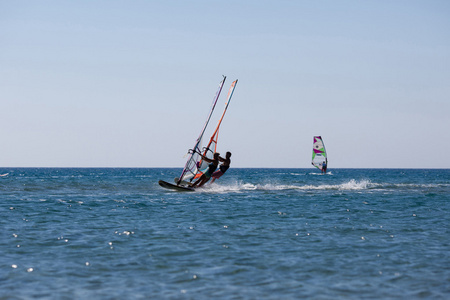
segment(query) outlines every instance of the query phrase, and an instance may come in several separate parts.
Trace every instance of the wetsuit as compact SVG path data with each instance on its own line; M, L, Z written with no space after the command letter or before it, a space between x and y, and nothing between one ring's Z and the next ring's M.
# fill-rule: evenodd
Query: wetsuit
M208 168L206 172L204 173L205 177L209 179L212 175L215 170L217 169L217 165L213 164L215 163L210 163L208 166Z
M217 178L219 178L228 170L229 166L220 165L219 170L213 173L212 176L212 177Z

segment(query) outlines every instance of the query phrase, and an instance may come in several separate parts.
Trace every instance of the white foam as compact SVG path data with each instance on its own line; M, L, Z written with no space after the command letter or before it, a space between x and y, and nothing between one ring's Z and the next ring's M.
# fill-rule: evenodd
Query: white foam
M363 180L359 181L359 182L353 179L352 178L349 182L341 184L339 187L340 190L360 190L367 189L371 183L369 180Z
M330 171L326 173L325 174L320 172L313 172L307 173L308 175L321 176L332 175L334 174Z
M248 191L257 189L257 186L253 184L249 183L235 182L237 183L227 185L217 184L218 183L204 185L201 189L197 190L201 192L214 193L220 193L237 192Z
M413 188L433 188L445 186L449 184L426 185L416 184L408 184L400 183L396 184L388 183L374 183L367 179L358 180L354 179L349 180L349 181L337 184L316 184L318 185L310 184L279 184L275 182L271 182L256 184L241 181L229 184L216 183L205 185L201 190L202 192L213 193L227 193L251 191L273 191L296 190L306 191L325 190L352 191L375 190L381 190Z
M331 184L309 185L283 184L272 183L256 184L241 182L236 182L232 184L224 185L216 183L208 185L201 189L202 192L221 193L250 191L252 190L271 191L294 190L363 190L368 189L376 185L372 184L369 180L364 180L358 181L354 179L349 181L341 184L329 185Z

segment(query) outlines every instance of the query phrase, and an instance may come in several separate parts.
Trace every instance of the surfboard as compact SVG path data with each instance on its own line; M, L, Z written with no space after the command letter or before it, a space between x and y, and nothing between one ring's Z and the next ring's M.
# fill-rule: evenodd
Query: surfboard
M159 180L159 185L164 188L173 190L178 191L185 191L187 192L192 191L190 192L195 191L195 188L190 187L186 186L177 185L170 183L167 182L162 180Z

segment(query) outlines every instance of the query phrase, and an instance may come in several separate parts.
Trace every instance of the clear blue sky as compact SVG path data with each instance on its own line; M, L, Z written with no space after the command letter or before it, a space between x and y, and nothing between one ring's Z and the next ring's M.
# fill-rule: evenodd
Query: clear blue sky
M357 168L380 167L403 168L450 168L450 1L196 1L56 1L0 1L0 84L1 142L0 167L182 167L185 162L184 153L193 146L206 117L222 73L228 78L210 128L214 126L224 106L226 91L235 78L239 82L221 129L219 140L219 152L233 152L232 167L310 167L313 135L322 135L329 154L329 168Z

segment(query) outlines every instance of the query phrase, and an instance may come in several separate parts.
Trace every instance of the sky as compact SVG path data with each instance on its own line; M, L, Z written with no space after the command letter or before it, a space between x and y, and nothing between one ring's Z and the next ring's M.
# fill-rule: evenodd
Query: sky
M334 168L450 168L450 1L381 0L377 1L290 1L282 0L218 1L212 0L172 1L83 1L0 1L0 119L4 125L0 127L0 167L184 167L187 150L193 147L207 116L218 85L224 74L227 80L205 136L209 138L223 110L227 91L233 80L239 80L221 127L218 146L218 152L232 151L232 168L311 168L313 135L322 135L328 154L330 171Z

